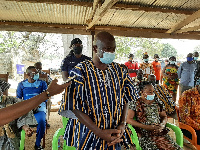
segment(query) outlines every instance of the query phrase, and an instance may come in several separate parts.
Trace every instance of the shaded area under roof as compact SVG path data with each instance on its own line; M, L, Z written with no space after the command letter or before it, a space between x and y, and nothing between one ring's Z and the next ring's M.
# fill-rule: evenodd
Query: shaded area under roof
M89 35L94 34L100 31L107 31L117 36L141 37L152 38L163 38L186 39L200 39L200 0L177 0L179 1L171 0L70 0L0 0L0 30L40 32L56 33L77 34L82 34Z

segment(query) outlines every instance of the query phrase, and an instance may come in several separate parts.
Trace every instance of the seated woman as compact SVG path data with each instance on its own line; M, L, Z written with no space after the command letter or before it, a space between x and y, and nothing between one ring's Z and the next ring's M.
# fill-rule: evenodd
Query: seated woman
M29 125L36 125L37 123L37 122L34 117L34 120L33 117L34 115L32 111L29 112L29 113L23 116L18 118L7 124L3 126L0 126L0 150L19 150L20 142L20 138L21 134L20 133L23 128L25 131L27 136L31 136L33 132L32 131L29 127ZM14 97L8 96L3 95L3 92L8 89L10 85L8 83L1 80L0 81L0 109L3 108L7 107L16 103L23 101L24 100L19 99Z
M167 122L167 116L165 110L165 108L160 101L160 100L155 98L154 89L153 85L149 82L144 81L141 87L141 97L135 102L131 102L129 105L129 109L127 119L127 123L131 124L135 128L138 135L140 145L142 149L155 150L177 150L181 149L170 137L167 133L168 133L168 129L165 126ZM133 119L136 118L136 120Z

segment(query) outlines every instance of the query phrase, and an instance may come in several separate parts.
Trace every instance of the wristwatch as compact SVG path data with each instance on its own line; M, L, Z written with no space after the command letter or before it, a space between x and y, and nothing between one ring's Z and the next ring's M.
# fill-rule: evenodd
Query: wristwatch
M49 91L46 90L46 92L48 99L51 97Z

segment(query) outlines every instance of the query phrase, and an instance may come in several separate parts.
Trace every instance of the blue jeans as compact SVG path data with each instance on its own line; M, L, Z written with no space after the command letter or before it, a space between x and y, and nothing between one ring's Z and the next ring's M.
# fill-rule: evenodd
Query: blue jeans
M35 144L38 148L40 146L41 140L43 137L45 133L46 123L46 113L42 111L40 111L34 114L34 115L36 119L38 124L37 127L36 142Z

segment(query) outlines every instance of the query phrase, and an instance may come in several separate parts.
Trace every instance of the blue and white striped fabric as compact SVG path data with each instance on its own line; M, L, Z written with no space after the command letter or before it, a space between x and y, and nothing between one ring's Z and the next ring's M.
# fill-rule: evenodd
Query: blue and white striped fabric
M71 77L75 75L78 76L66 90L59 112L63 116L70 118L76 119L75 115L73 114L71 110L80 110L89 116L96 125L101 129L116 129L120 122L121 117L122 113L123 107L127 102L137 100L139 96L128 74L119 64L115 63L109 64L107 70L103 71L95 67L92 61L87 61L78 64L71 72L70 75ZM87 150L91 148L101 150L107 149L112 150L117 149L121 149L120 144L115 145L107 148L107 143L98 137L95 136L89 129L79 122L77 124L76 120L70 120L67 125L66 130L65 138L68 146L75 146L79 149ZM123 144L127 145L131 143L129 134L127 129L123 137L125 142Z

